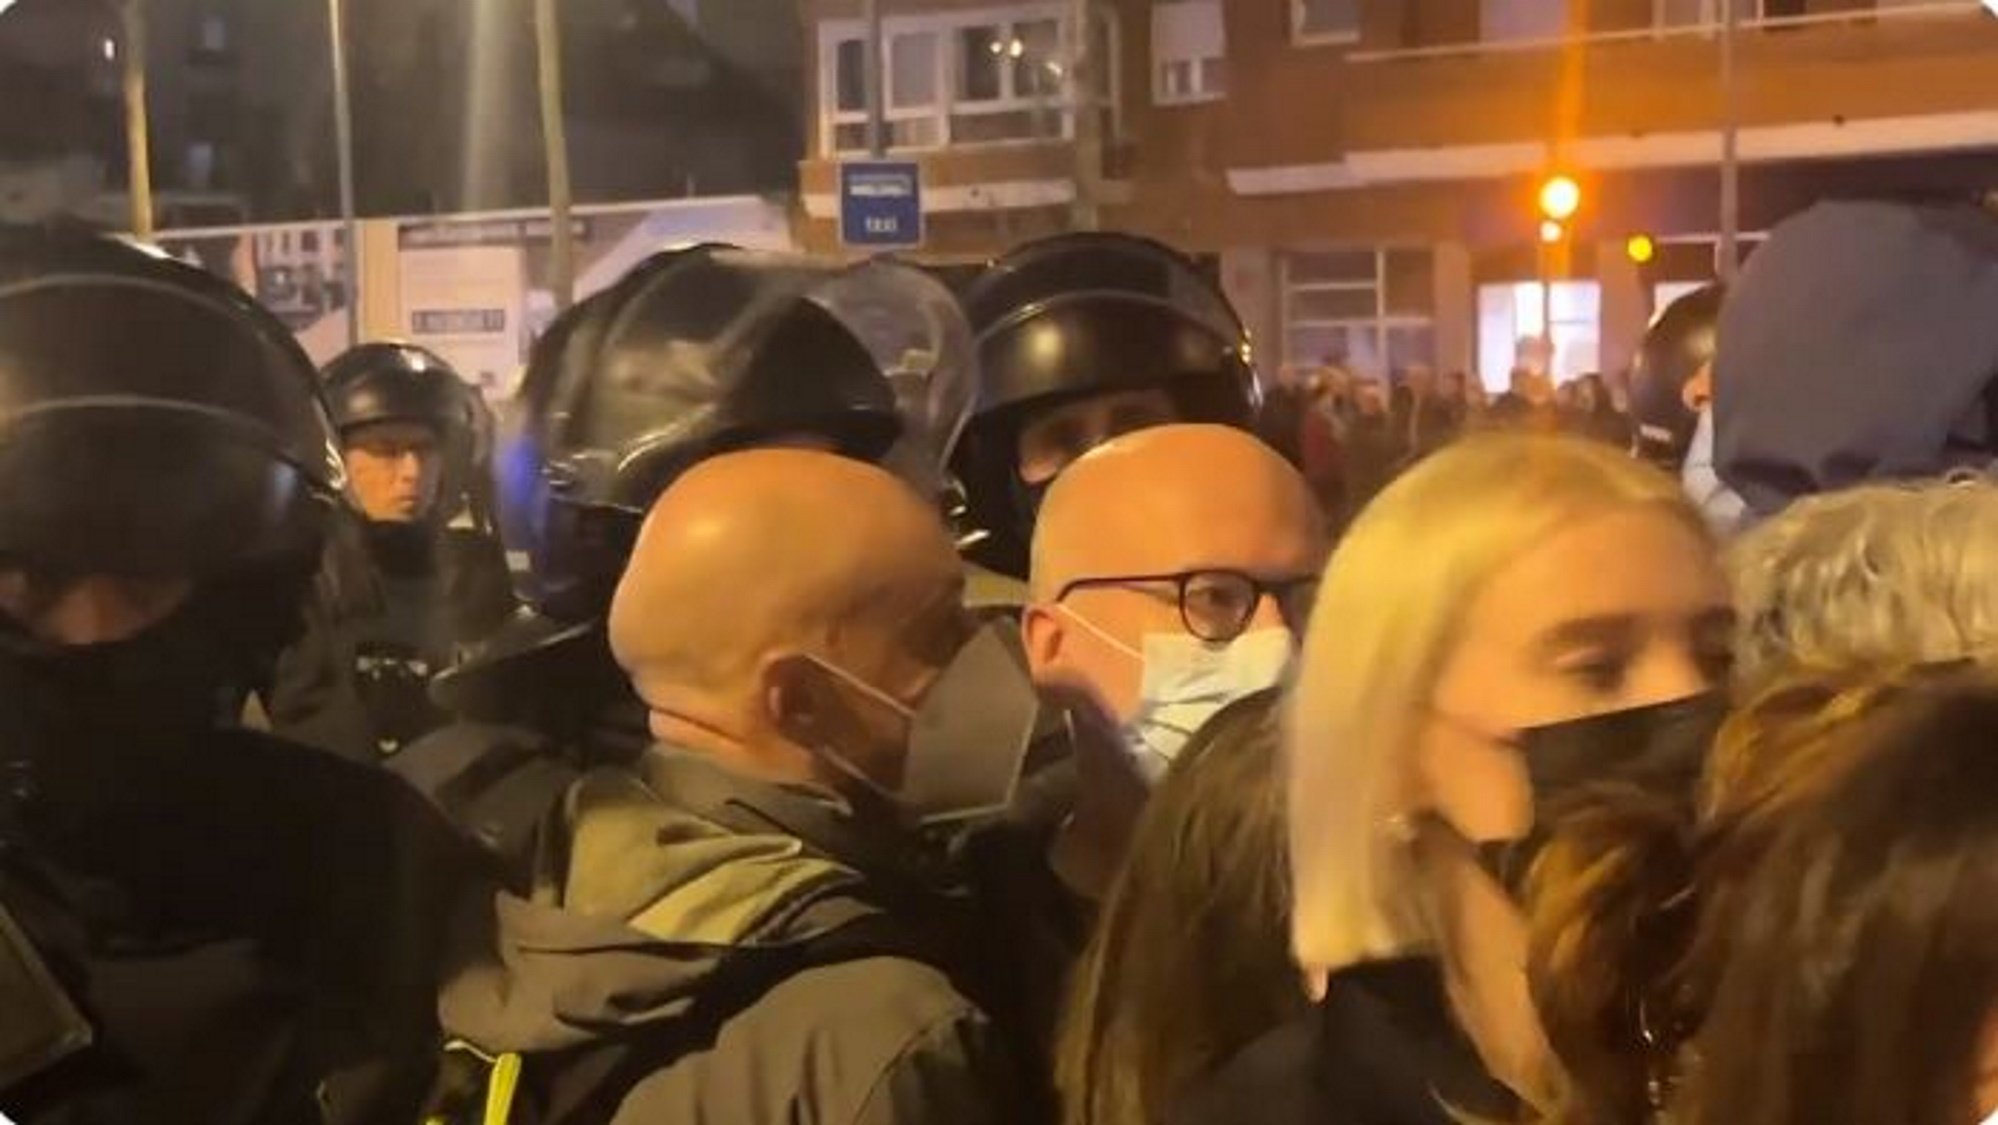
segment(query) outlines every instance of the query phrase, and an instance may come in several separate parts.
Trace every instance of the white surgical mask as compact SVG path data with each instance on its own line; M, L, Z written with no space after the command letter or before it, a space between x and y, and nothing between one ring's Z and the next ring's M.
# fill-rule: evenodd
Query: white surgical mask
M1715 467L1715 428L1713 410L1709 407L1700 413L1697 425L1682 471L1682 487L1702 513L1714 533L1724 538L1729 537L1742 528L1746 520L1747 508L1742 498L1719 477Z
M1281 684L1295 653L1295 638L1287 628L1268 628L1248 631L1227 642L1209 642L1187 633L1151 633L1144 635L1142 653L1076 613L1065 611L1066 615L1114 648L1141 663L1142 676L1137 710L1121 729L1125 750L1146 784L1156 784L1198 730L1217 713L1238 700Z

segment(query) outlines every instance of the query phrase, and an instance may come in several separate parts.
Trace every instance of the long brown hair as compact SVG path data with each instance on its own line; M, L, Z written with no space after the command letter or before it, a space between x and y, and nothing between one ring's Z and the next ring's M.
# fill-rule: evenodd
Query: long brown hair
M1676 795L1605 788L1581 795L1552 825L1552 838L1536 864L1528 887L1529 976L1542 1023L1560 1064L1558 1097L1544 1119L1556 1125L1639 1125L1670 1103L1678 1122L1797 1125L1805 1118L1737 1116L1722 1102L1707 1116L1689 1115L1675 1091L1694 1043L1706 1041L1710 1013L1741 967L1735 949L1743 918L1766 889L1757 874L1790 825L1883 742L1882 729L1920 700L1962 680L1960 668L1925 667L1843 673L1781 683L1732 716L1717 740L1700 792ZM1773 1045L1739 1042L1714 1047L1751 1069L1765 1065Z
M1112 885L1073 987L1057 1046L1057 1079L1067 1125L1151 1125L1188 1081L1202 1076L1256 1037L1305 1009L1302 985L1288 953L1289 905L1275 691L1238 700L1202 727L1155 791L1136 827L1126 866Z

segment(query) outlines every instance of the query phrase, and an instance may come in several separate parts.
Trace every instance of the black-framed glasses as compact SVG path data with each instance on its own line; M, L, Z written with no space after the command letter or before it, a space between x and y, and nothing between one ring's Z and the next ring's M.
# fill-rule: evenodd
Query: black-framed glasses
M1060 588L1055 600L1058 604L1077 591L1104 588L1138 589L1170 587L1185 629L1196 638L1215 643L1231 641L1245 632L1265 598L1273 598L1287 625L1295 632L1304 627L1316 596L1319 580L1317 573L1269 581L1239 571L1224 569L1199 569L1175 573L1093 577L1074 580Z

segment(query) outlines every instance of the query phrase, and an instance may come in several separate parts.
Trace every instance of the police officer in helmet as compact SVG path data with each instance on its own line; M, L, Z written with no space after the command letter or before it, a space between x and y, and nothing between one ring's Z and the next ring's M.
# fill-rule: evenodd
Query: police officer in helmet
M0 231L0 526L0 1107L22 1125L140 1120L165 1125L398 1120L422 1092L395 1067L432 1038L431 922L469 868L448 828L390 777L232 725L295 627L344 479L311 366L284 327L234 289L196 269L121 243L73 235Z
M1246 330L1224 294L1185 256L1157 242L1123 233L1074 233L1026 244L994 262L964 296L976 337L982 378L977 412L957 449L955 464L967 492L972 519L988 536L971 554L978 563L1004 575L1023 579L1039 501L1059 470L1097 445L1126 432L1175 421L1251 426L1261 398L1250 362Z
M329 552L326 573L305 637L284 657L268 707L274 730L360 761L379 761L445 721L426 695L431 679L504 622L514 605L503 553L493 535L450 523L470 502L478 419L476 393L437 355L414 345L384 342L361 345L337 357L321 372L349 477L348 494L355 518L342 521Z
M641 706L609 651L603 622L645 512L681 473L716 453L768 446L816 447L868 462L886 458L904 430L894 389L864 342L832 309L827 294L837 272L776 255L708 245L654 255L612 286L569 309L537 343L496 455L501 522L510 545L528 555L531 612L508 624L477 658L441 677L433 694L466 720L414 745L394 766L515 873L539 820L563 787L589 765L630 760L652 741Z
M1680 297L1660 312L1644 337L1631 369L1631 411L1637 427L1637 453L1677 476L1686 462L1698 428L1700 415L1711 396L1711 365L1715 351L1716 330L1726 289L1713 283Z

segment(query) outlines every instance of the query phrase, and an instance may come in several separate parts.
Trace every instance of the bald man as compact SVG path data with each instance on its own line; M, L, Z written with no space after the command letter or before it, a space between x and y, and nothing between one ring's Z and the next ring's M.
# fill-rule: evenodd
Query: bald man
M1225 704L1278 683L1290 660L1329 546L1323 519L1305 481L1287 461L1252 435L1221 426L1171 425L1124 436L1088 454L1057 479L1042 510L1033 547L1031 599L1021 624L1032 678L1044 696L1076 717L1076 811L1054 849L1055 869L1072 891L1095 898L1121 861L1125 842L1146 794L1193 732Z
M998 1034L969 954L981 947L911 830L917 823L1004 806L1035 718L1031 690L1002 705L984 685L1008 659L1002 634L976 625L962 605L963 569L933 510L896 478L872 466L817 451L767 450L722 455L690 471L667 491L647 518L610 612L610 644L646 707L656 746L633 767L592 772L569 794L560 838L533 904L501 897L498 952L444 995L447 1028L488 1054L603 1048L659 1051L656 1063L618 1065L628 1089L596 1092L616 1123L789 1123L1010 1122L1035 1118L1013 1099L1025 1084Z

